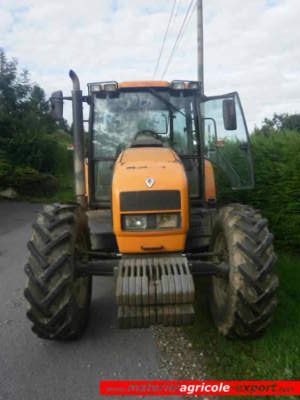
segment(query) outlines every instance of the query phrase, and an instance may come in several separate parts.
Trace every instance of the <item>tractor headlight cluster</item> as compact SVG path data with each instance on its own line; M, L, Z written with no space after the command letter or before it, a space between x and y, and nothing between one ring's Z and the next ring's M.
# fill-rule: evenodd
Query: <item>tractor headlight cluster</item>
M147 229L147 216L139 215L127 215L123 217L124 227L125 230L143 230Z
M88 85L89 93L93 93L97 92L104 91L110 92L115 91L118 89L118 83L114 81L109 81L107 82L99 82L89 83Z
M179 80L175 80L171 82L171 88L175 90L192 89L199 89L200 87L200 85L198 81L187 81Z
M150 214L136 215L138 214L124 215L122 217L122 229L124 230L135 231L154 230L175 229L180 227L180 213L160 213L156 214L152 213Z
M167 214L157 214L156 217L156 227L157 229L161 229L178 228L179 224L179 214L169 213L165 213Z

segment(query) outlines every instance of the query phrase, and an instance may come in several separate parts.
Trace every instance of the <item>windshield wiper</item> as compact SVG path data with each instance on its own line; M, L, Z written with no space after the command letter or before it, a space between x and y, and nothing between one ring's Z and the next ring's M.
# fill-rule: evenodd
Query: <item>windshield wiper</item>
M155 97L163 102L166 106L174 111L175 111L179 113L185 117L187 115L175 106L169 101L167 100L162 96L152 89L150 88L148 88L148 91Z

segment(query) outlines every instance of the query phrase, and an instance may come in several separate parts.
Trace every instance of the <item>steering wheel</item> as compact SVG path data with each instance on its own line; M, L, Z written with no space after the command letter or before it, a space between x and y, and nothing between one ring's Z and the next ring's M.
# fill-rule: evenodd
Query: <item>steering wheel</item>
M141 130L136 133L134 137L134 140L136 140L139 135L145 134L145 135L154 137L159 140L161 140L159 136L154 130L148 129L143 129L145 130Z

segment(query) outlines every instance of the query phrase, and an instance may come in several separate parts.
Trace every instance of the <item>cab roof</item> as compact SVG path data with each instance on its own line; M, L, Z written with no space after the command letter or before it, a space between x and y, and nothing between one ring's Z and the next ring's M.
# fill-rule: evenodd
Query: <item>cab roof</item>
M171 84L167 81L144 80L143 80L139 80L135 81L130 81L120 82L118 85L119 88L134 88L153 87L169 87L170 85Z
M120 89L148 88L170 88L174 90L183 90L187 89L192 90L199 90L200 86L199 81L179 80L175 80L171 82L159 80L139 80L135 81L127 81L119 83L115 81L97 82L88 83L89 94L97 92L106 91L114 91Z

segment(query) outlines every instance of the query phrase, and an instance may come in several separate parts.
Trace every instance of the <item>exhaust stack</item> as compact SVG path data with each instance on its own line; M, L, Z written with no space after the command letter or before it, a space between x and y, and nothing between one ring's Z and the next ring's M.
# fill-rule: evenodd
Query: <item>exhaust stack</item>
M80 89L80 84L79 79L76 73L70 69L69 74L73 84L72 97L73 121L74 150L74 165L75 187L75 192L77 201L82 207L86 207L85 188L84 163L84 146L83 123L83 119L82 92Z

